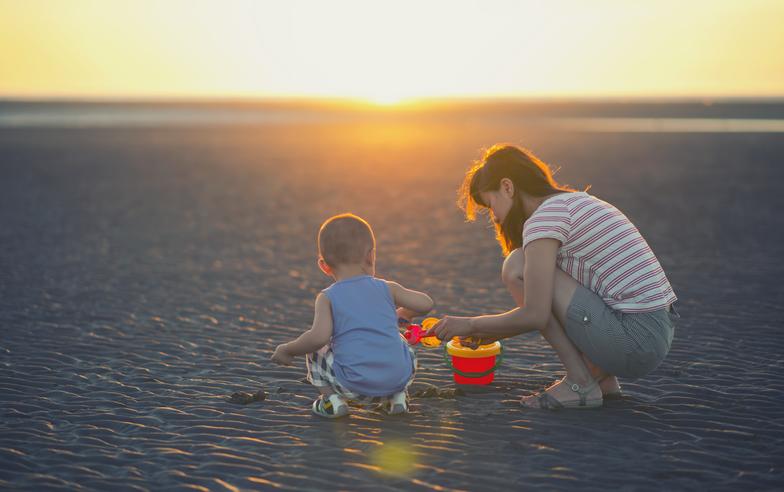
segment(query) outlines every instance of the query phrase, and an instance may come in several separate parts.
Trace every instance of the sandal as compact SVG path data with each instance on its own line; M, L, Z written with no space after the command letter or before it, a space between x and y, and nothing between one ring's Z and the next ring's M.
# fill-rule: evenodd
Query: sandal
M598 386L598 381L593 380L587 386L583 387L565 378L564 381L571 390L579 395L579 401L574 401L562 402L553 397L550 393L543 391L535 395L535 397L541 409L556 410L567 408L583 409L598 408L602 406L603 402L602 396L596 399L588 400L586 395ZM521 405L526 406L522 401Z
M313 413L319 416L327 418L337 418L348 415L348 405L338 394L332 394L325 400L323 396L321 396L314 401L312 407Z

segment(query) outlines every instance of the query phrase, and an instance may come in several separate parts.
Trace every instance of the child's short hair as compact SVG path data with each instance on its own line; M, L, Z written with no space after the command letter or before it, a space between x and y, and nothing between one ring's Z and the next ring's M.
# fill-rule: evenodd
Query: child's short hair
M363 219L353 214L346 213L331 217L322 224L318 234L318 246L319 254L329 266L334 267L340 265L361 263L369 251L375 248L375 239L370 225Z

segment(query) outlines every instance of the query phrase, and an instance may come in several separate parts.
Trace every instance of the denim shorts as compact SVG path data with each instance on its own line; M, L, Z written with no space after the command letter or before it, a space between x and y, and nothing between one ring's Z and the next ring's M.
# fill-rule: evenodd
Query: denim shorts
M580 351L584 353L591 362L610 374L625 378L639 378L653 371L663 360L669 351L673 338L676 320L680 317L673 306L650 312L638 313L625 313L610 309L599 296L582 286L579 285L567 310L566 333Z

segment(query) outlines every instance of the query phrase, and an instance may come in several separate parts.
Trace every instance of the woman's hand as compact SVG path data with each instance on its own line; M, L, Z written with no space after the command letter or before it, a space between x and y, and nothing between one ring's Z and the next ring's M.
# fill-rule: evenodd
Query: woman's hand
M280 344L282 345L277 346L274 352L271 357L271 361L279 365L283 365L287 366L292 365L293 360L293 356L287 351L285 344Z
M434 335L441 340L450 340L454 337L466 337L472 335L471 318L467 317L460 317L446 316L437 322L431 329L426 332L424 336L429 336Z

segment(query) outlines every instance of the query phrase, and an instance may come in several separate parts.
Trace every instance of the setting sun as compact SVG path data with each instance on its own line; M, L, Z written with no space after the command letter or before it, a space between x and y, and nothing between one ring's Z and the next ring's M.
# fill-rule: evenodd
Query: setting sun
M375 96L370 98L369 101L375 104L382 106L391 106L400 103L403 99L397 96Z

